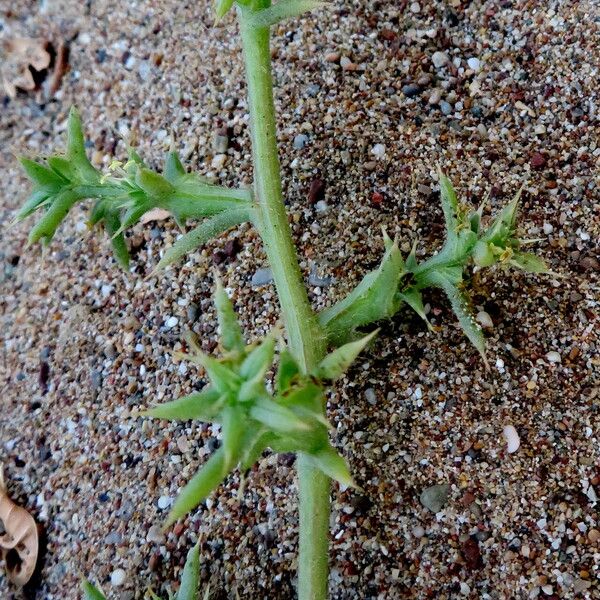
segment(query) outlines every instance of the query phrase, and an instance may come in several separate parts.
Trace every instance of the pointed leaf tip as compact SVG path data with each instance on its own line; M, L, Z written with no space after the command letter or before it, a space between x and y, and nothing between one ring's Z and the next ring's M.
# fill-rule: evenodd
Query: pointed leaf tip
M181 579L180 586L176 596L176 600L197 600L200 575L200 550L198 541L188 552Z
M336 349L325 357L320 363L314 373L317 378L328 380L334 380L340 377L349 367L354 361L357 356L378 333L380 329L377 329L359 340L348 343Z

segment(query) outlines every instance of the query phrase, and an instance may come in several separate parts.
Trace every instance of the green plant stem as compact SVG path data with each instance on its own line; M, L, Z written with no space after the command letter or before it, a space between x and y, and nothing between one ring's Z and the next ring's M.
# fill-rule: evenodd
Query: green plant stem
M261 234L277 290L291 351L306 372L312 371L325 354L325 337L310 304L297 259L282 195L280 168L277 149L275 113L268 27L257 27L252 24L249 9L240 8L239 13L248 87L248 93L254 166L254 183L257 208L256 226ZM311 465L306 457L298 455L300 519L300 540L298 588L299 600L323 600L327 594L329 521L330 505L330 479Z

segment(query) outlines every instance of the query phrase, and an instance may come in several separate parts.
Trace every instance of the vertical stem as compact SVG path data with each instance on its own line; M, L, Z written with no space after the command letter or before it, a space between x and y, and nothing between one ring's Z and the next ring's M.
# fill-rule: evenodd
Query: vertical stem
M309 302L296 255L282 195L280 167L277 150L275 113L268 27L257 27L250 22L248 8L239 8L239 14L246 70L254 167L254 183L257 202L257 225L263 241L277 290L291 351L306 372L312 370L324 356L326 348L324 335ZM298 591L300 600L324 600L327 594L330 499L330 479L310 464L306 457L298 455L300 519L300 545Z

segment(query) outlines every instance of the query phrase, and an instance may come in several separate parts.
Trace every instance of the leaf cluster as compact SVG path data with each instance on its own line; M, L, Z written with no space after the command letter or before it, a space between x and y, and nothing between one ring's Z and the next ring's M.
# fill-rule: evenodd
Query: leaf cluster
M465 283L465 272L471 264L481 268L496 265L516 268L535 273L548 272L545 263L535 255L521 251L522 244L517 232L517 215L519 195L503 208L487 227L482 226L483 206L474 211L460 204L449 179L440 170L439 175L441 198L446 230L446 236L443 246L436 255L421 263L416 260L416 243L404 261L397 246L384 232L385 254L378 269L368 273L353 291L339 302L321 312L319 318L331 343L338 344L356 337L359 328L374 322L391 318L405 302L428 323L424 305L423 292L426 288L435 287L442 289L447 297L463 331L485 360L485 341L480 327L474 317Z
M203 390L154 407L141 414L167 420L197 420L221 424L222 444L179 494L167 519L167 526L194 509L238 466L244 471L250 468L268 447L279 453L300 452L308 456L315 466L332 478L347 486L354 485L346 463L329 442L328 433L329 425L325 417L325 384L340 377L376 332L338 348L324 358L312 373L304 374L288 349L284 347L279 353L273 390L268 389L267 378L275 363L277 334L272 333L257 343L247 344L227 293L218 281L215 298L221 335L222 356L217 358L204 354L197 347L184 357L203 368L210 382Z
M68 120L66 154L49 156L45 161L35 161L25 158L20 159L23 167L34 185L33 192L17 215L17 220L23 220L38 210L44 214L31 230L28 241L31 245L41 240L48 245L59 226L76 203L85 199L95 199L88 222L90 226L102 225L110 237L115 257L121 266L128 268L129 254L123 232L138 222L143 215L156 207L169 211L181 227L190 219L204 219L199 225L181 237L166 253L157 268L165 267L209 239L236 225L252 219L252 193L245 189L232 189L214 185L199 175L186 172L177 154L173 151L167 154L162 174L152 171L132 148L128 149L129 159L125 164L115 160L105 175L92 166L86 154L80 117L76 109L72 107Z

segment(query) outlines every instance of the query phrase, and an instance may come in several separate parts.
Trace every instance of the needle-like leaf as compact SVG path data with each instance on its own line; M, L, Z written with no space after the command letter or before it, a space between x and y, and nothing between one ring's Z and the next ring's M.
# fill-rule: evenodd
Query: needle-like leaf
M140 415L167 420L197 420L210 422L214 421L221 410L225 399L219 392L212 388L208 388L200 392L196 392L182 397L176 400L158 405L147 410L140 412Z
M337 480L341 484L347 487L356 487L344 458L337 453L330 445L317 453L308 455L313 464L324 473L333 479Z
M336 349L325 357L319 364L314 373L315 377L324 380L334 380L340 377L349 367L358 355L380 330L377 329L361 339L354 342L350 342Z
M92 584L87 580L84 579L82 582L82 587L85 600L106 600L106 597Z
M200 550L199 543L196 543L188 552L181 579L180 586L176 596L176 600L199 600L199 591L198 591L200 575Z
M194 509L219 485L227 474L225 462L225 454L222 447L216 450L200 470L186 485L180 493L175 502L166 520L164 528L166 528L185 515Z
M216 278L216 289L214 298L216 306L221 338L221 343L224 349L228 351L236 351L240 352L244 350L245 343L241 328L232 304L218 276Z

